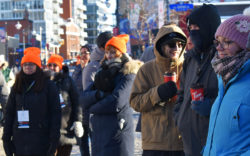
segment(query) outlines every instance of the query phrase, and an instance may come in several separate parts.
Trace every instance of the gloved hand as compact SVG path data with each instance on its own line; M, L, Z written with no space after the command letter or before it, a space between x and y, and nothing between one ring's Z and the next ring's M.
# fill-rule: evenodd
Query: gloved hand
M70 129L70 130L74 130L74 132L77 138L78 137L79 138L83 136L84 132L84 130L81 122L79 121L75 121Z
M191 101L191 109L193 109L197 113L202 116L208 116L210 113L212 105L210 99L206 98L205 97L203 101Z
M105 93L103 91L97 90L95 94L96 99L99 100L100 100L105 97Z
M13 145L11 141L3 141L3 145L6 155L7 156L13 156L14 152L13 149Z
M98 72L97 72L95 76L94 83L95 88L104 92L112 92L115 87L115 84L113 82L116 74L119 72L120 68L118 68L116 66L109 68L104 68L106 69L102 68L103 69Z
M159 96L161 100L166 101L167 101L171 98L175 96L177 92L177 87L175 83L176 82L170 81L166 83L164 83L160 85L159 86L157 90Z

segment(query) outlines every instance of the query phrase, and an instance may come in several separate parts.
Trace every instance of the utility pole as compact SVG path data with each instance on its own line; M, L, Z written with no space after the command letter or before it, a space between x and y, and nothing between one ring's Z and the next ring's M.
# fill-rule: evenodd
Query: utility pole
M23 29L23 53L25 49L25 29Z
M167 23L171 22L170 21L170 18L169 13L170 15L169 8L169 0L166 0L166 4L167 14Z
M116 15L116 19L117 25L116 25L118 29L119 27L120 18L119 11L119 0L116 0L116 9L115 13Z
M8 63L8 38L7 27L8 23L6 21L5 24L5 58Z
M40 27L40 50L42 53L42 27Z

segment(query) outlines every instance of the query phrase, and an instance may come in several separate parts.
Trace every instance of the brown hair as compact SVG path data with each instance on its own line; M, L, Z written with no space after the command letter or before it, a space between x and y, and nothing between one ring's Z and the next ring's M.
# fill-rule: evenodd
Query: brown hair
M36 67L36 71L34 76L35 84L34 84L33 88L35 92L39 92L43 89L45 81L46 76L42 69L37 66ZM23 91L24 85L26 81L27 83L25 72L24 74L23 69L21 69L21 71L17 74L15 82L13 86L13 88L14 92L18 93L22 93Z

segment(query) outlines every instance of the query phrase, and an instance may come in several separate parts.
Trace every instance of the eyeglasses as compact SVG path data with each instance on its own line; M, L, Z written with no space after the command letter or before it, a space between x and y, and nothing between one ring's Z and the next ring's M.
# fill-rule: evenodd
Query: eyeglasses
M219 42L218 40L214 40L214 44L216 47L220 45L220 47L222 47L224 49L228 49L231 43L232 45L233 41L229 41Z
M116 56L117 55L117 51L115 50L106 50L105 53L105 55L109 55Z
M162 45L168 45L170 49L171 48L172 49L173 48L177 48L175 47L181 48L185 45L181 42L167 42L164 44Z
M24 63L23 66L35 66L35 64L33 63Z
M57 67L57 65L52 63L48 64L48 67Z
M91 53L88 51L80 53L80 56L87 55Z

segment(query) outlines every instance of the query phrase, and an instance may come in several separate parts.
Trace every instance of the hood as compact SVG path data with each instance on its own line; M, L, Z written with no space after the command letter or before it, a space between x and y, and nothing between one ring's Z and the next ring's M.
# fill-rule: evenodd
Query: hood
M91 54L90 57L90 61L99 61L103 59L104 55L104 51L101 51L97 46Z
M103 68L106 68L103 66L110 66L108 67L116 66L120 66L121 68L120 72L121 71L124 75L132 74L136 74L141 66L144 64L142 61L138 60L134 60L126 53L124 53L121 58L118 58L110 60L103 60L102 65Z
M184 59L184 53L186 45L185 43L185 45L180 55L178 60L173 60L169 58L163 57L160 53L157 47L157 43L163 38L169 34L172 33L177 33L177 34L182 36L186 43L187 40L185 33L177 26L175 24L171 24L161 27L161 28L158 33L155 40L154 45L154 53L156 57L156 62L160 63L161 64L167 68L170 66L174 66L182 64L182 63ZM167 64L168 63L170 64Z

